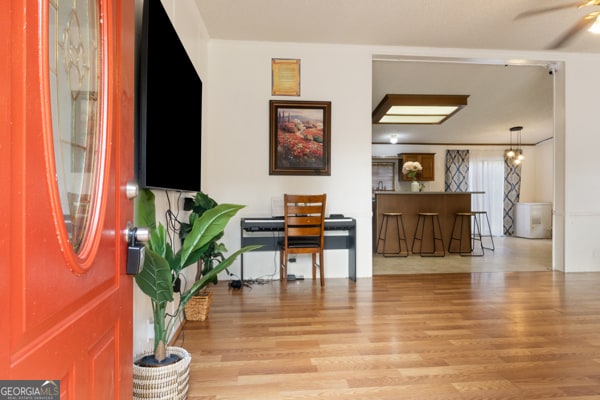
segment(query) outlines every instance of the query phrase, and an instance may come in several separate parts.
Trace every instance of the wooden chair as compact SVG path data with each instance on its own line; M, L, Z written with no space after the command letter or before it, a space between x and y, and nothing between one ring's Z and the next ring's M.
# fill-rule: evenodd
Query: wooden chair
M296 195L284 194L284 237L280 245L280 270L284 288L287 288L289 255L294 254L312 254L312 279L316 280L316 268L319 268L321 286L324 287L324 266L323 261L326 194L318 195ZM319 256L317 263L317 253Z

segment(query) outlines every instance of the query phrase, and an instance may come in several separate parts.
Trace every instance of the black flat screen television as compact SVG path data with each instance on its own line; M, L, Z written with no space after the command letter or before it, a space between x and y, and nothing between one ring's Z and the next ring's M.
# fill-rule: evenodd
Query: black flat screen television
M140 187L194 192L201 191L201 147L202 81L184 47L160 0L144 0L140 48L138 95L138 120L137 174Z

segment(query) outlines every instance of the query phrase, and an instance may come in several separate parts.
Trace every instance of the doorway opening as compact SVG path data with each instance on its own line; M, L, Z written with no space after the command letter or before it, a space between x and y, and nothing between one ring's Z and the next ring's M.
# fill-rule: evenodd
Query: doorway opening
M560 188L564 185L559 173L548 174L547 171L560 171L563 149L556 143L562 143L564 135L563 117L557 104L564 104L564 78L559 78L562 65L552 61L495 61L417 57L398 57L386 55L373 57L373 108L377 105L383 95L392 93L435 94L457 93L470 95L469 103L461 113L440 126L415 127L408 125L372 125L372 156L378 160L392 158L400 153L419 152L436 153L435 180L427 184L427 191L444 191L444 159L446 149L470 149L473 154L491 155L490 159L503 160L503 152L509 145L509 127L516 125L525 125L524 146L523 187L520 202L552 202L554 210L563 206ZM563 223L554 216L552 239L524 239L502 235L498 227L500 216L489 214L493 219L494 240L498 236L499 250L480 260L485 264L506 270L561 269L563 249ZM406 260L386 260L374 253L373 258L373 274L378 275L381 264L418 263L417 257L410 257ZM445 257L437 260L427 260L427 264L440 263L443 272L453 272L453 257ZM478 207L497 210L497 206L476 198ZM531 260L509 258L528 254L539 258ZM396 191L406 191L401 182L396 182ZM487 185L482 190L487 193L498 188ZM393 135L397 143L391 144L389 138ZM498 256L504 249L506 257ZM470 264L479 262L472 258ZM548 73L550 67L554 74Z

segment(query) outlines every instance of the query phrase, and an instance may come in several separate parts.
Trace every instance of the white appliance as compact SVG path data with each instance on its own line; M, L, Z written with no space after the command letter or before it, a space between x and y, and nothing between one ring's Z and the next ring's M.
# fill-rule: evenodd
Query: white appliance
M530 202L528 203L517 203L515 211L515 236L526 238L552 238L552 203L536 202Z

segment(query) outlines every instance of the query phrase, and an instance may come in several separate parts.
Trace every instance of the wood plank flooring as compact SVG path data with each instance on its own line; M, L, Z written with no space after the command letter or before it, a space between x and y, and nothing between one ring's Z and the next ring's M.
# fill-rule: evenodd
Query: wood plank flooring
M410 256L405 258L399 257L384 257L377 254L373 254L373 275L406 274L441 273L472 272L498 272L521 271L545 271L552 270L552 239L527 239L515 237L502 236L494 238L495 251L485 250L483 257L464 257L457 254L448 254L444 257L428 257ZM488 238L484 238L484 246L492 247Z
M538 399L600 399L600 273L488 272L415 275L386 275L360 279L356 283L343 279L327 279L325 289L309 280L290 283L286 292L277 281L233 291L223 282L213 288L214 296L208 320L201 322L187 322L176 344L193 353L189 399L437 399L441 400Z

